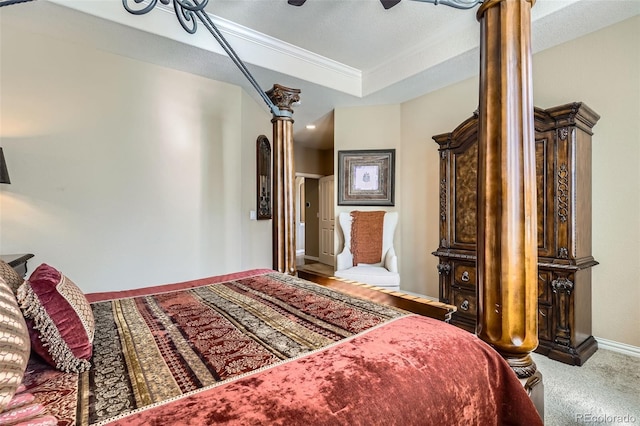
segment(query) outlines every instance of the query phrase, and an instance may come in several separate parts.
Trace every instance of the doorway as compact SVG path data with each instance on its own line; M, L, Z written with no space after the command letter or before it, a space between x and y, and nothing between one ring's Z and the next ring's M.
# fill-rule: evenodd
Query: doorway
M319 201L317 188L320 176L308 174L303 174L297 173L295 182L296 188L296 265L302 265L319 261L319 250L318 237L319 239L318 223Z
M300 265L316 263L324 263L333 267L334 262L333 249L328 253L323 244L322 235L326 239L327 228L326 223L327 211L333 212L334 207L332 189L330 194L325 194L327 177L317 175L298 173L296 179L296 265ZM321 224L325 223L324 229Z

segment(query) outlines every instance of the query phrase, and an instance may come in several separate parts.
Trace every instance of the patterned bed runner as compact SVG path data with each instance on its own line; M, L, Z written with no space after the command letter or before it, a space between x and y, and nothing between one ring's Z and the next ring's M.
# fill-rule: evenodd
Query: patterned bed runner
M92 369L78 376L77 425L97 424L146 406L177 398L185 394L303 355L407 314L403 311L352 297L285 274L270 273L180 291L93 303L96 326Z

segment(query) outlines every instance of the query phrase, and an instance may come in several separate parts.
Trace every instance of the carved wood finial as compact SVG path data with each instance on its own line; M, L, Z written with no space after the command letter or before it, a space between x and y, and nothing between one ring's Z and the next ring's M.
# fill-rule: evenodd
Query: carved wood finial
M300 100L300 96L301 91L298 89L289 88L278 84L274 84L273 88L265 92L271 100L279 109L288 111L293 112L292 105Z
M564 127L560 129L559 128L558 132L560 140L567 140L567 139L569 132L568 128L566 127Z

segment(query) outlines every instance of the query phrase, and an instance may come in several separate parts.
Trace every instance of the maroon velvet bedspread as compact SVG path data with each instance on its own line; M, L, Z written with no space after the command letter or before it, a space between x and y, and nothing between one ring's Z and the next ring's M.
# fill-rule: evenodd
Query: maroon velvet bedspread
M459 329L432 319L413 315L399 319L325 350L184 398L179 401L145 410L113 423L118 425L181 424L304 425L532 425L542 424L533 404L508 366L492 349L474 336Z
M510 368L496 352L475 336L442 322L350 299L324 288L270 271L261 270L173 285L169 287L139 290L127 294L130 298L95 305L94 312L106 324L119 324L117 335L123 336L121 356L114 352L106 338L95 343L94 371L77 375L54 372L35 361L31 363L25 383L41 402L47 403L63 424L152 425L197 425L220 424L255 425L396 425L462 424L492 425L512 424L533 425L542 424L534 406ZM234 333L233 349L219 352L219 344L203 345L202 332L195 332L190 338L194 316L180 312L181 302L192 311L196 304L211 305L213 314L203 311L202 324L208 327L207 335ZM171 372L174 376L152 384L159 373L144 366L145 362ZM151 343L135 345L135 340L157 342L160 352L147 349ZM109 294L90 296L94 300L111 300ZM176 375L174 371L189 371L195 364L199 368L186 375ZM132 405L125 409L112 406L109 401ZM246 306L250 313L244 315L235 303ZM251 360L252 368L237 369L238 364L247 366L246 359ZM181 355L166 353L175 344ZM137 337L133 335L139 328L149 335ZM282 327L291 322L294 332ZM131 359L133 353L139 353L140 360ZM103 404L98 411L90 404ZM237 333L235 327L244 332L248 338ZM240 353L246 353L249 358L237 358ZM142 325L131 324L134 319ZM121 393L133 392L130 397Z

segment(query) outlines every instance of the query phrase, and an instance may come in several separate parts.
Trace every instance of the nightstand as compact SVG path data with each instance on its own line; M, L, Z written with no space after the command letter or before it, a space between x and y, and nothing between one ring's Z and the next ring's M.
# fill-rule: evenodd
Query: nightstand
M0 257L3 261L9 265L22 277L26 277L27 271L27 261L35 255L27 253L28 254L14 254L0 255Z

